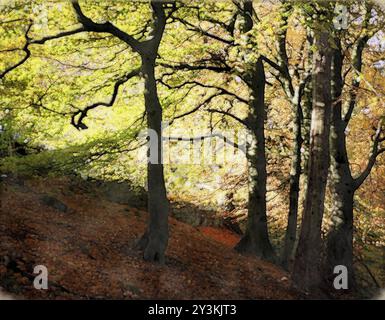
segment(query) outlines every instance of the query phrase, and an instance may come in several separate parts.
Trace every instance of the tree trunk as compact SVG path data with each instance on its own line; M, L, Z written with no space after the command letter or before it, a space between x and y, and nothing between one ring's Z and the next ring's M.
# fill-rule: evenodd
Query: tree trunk
M345 103L346 114L342 116L342 101L341 97L343 89L343 81L342 77L343 67L343 59L342 50L339 37L336 37L335 42L337 45L333 52L333 91L332 89L334 104L332 122L331 155L331 177L332 199L332 211L331 224L327 239L327 256L325 270L327 278L332 278L333 270L336 265L343 265L347 267L348 271L349 289L355 289L355 277L353 265L353 214L354 196L355 192L364 181L374 164L375 158L370 158L366 172L357 179L353 179L349 163L347 151L345 130L351 118L357 102L357 90L360 86L360 81L357 76L353 77L350 91ZM363 51L370 37L367 30L372 15L371 10L371 5L367 5L363 25L365 31L361 37L357 39L352 51L352 64L355 71L360 73L362 71L363 59Z
M168 238L169 234L168 227L168 222L169 204L166 193L164 174L162 159L162 134L161 130L162 120L162 109L158 97L155 75L155 64L156 54L152 55L144 55L142 58L142 70L145 83L145 105L147 117L147 121L148 129L156 133L158 138L156 154L158 155L158 159L157 163L148 163L147 171L148 193L148 210L150 217L148 228L139 243L139 247L144 251L144 259L150 261L157 261L164 264L165 257L165 253L168 243Z
M329 163L329 144L331 101L331 65L330 38L328 32L317 30L315 33L315 42L316 52L314 53L313 72L313 106L311 123L310 144L310 151L308 179L300 237L295 259L293 274L293 280L301 289L310 290L317 288L321 282L320 265L321 237L321 228L324 208L325 192L326 187Z
M283 3L280 9L279 24L277 31L277 53L279 64L282 70L281 73L283 87L284 91L290 102L292 108L294 120L293 125L294 142L291 160L289 199L289 208L288 219L285 237L284 246L281 257L281 263L283 267L287 269L292 255L296 239L297 229L299 190L299 185L301 173L301 147L302 143L301 130L301 118L302 114L301 107L301 96L303 91L300 87L294 88L292 78L289 69L289 60L286 46L287 40L288 20L293 8L291 3Z
M338 265L343 265L347 267L349 279L349 287L354 287L355 283L353 264L353 205L355 189L354 182L350 169L346 146L345 123L342 118L342 91L343 85L342 72L343 60L341 47L337 38L336 40L337 48L333 50L333 64L332 98L334 102L332 117L330 146L331 154L330 180L332 195L332 208L330 229L327 238L327 253L325 271L325 278L331 282L335 275L333 273L334 267Z
M302 100L302 110L303 114L302 129L301 127L303 141L302 146L302 176L303 194L306 194L306 190L308 179L309 163L310 136L311 120L313 97L313 90L312 81L309 81L305 86L303 95ZM313 55L314 35L312 30L308 27L307 34L307 54L306 69L310 71L313 63ZM304 202L303 205L304 208Z
M349 289L353 289L355 286L355 278L353 266L353 207L354 189L349 179L342 174L338 168L333 168L332 171L334 176L332 190L333 194L332 201L332 224L327 239L326 276L330 283L332 282L335 276L333 272L335 266L340 265L347 267L348 271L348 283Z
M249 85L251 89L251 93L249 113L247 120L249 133L247 150L249 195L248 204L248 218L246 232L236 247L237 252L252 254L267 260L274 260L274 252L269 239L266 210L266 189L267 177L265 147L265 137L264 126L266 117L265 102L265 73L262 59L258 59L255 69L251 71Z
M282 266L287 269L293 254L297 233L298 208L299 200L300 183L301 171L301 154L302 142L303 142L301 134L301 120L300 111L296 109L294 127L293 129L295 138L294 140L293 151L290 175L289 205L288 220L285 237L284 247L281 259ZM298 100L297 105L300 108Z
M311 126L312 104L312 95L313 89L311 81L305 86L302 107L303 112L302 133L303 140L301 153L302 155L302 178L303 194L306 194L306 190L308 182L309 163L310 155L310 132ZM303 208L305 201L305 197L302 202Z
M284 71L285 76L284 87L286 93L290 100L294 115L293 128L294 139L290 175L289 204L289 210L284 245L281 257L281 264L285 269L289 269L292 265L297 235L298 214L299 210L300 183L301 175L303 175L303 184L306 185L307 177L306 171L307 171L308 156L312 102L312 98L311 85L306 76L305 82L298 85L296 89L293 86L288 67L288 59L286 47L286 43L288 20L292 4L285 3L282 8L281 24L278 33L278 49L280 60L280 64ZM306 72L310 74L312 63L312 32L308 31L306 43L307 45Z

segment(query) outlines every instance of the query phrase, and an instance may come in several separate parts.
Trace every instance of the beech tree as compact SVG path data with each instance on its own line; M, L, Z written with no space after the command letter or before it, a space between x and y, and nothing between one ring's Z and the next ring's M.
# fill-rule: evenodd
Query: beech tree
M113 35L128 44L133 50L139 54L142 62L141 69L137 71L137 74L141 73L145 83L144 97L148 128L156 132L159 138L157 145L158 162L154 163L148 163L147 171L148 191L148 210L150 217L148 229L138 243L139 248L143 250L145 260L165 262L165 253L168 243L168 221L169 205L166 193L162 160L161 158L162 152L161 128L162 122L162 108L158 98L157 87L155 76L155 68L158 50L166 25L167 16L165 12L165 7L169 7L169 3L165 2L152 1L151 6L153 13L152 31L149 40L140 42L130 35L115 27L112 23L108 22L102 24L96 23L84 15L78 2L73 0L73 6L78 18L82 30L94 32L105 32ZM171 12L176 8L175 3L171 2ZM85 110L98 106L95 104ZM148 152L154 152L152 149Z
M358 37L351 46L351 61L347 63L347 57L341 41L343 31L337 33L333 40L335 47L333 51L333 77L332 81L333 105L331 132L331 164L330 169L331 201L331 224L327 239L327 254L326 271L328 278L333 274L332 269L338 265L345 265L348 269L349 281L351 289L355 284L353 261L353 235L354 225L353 221L354 197L356 192L364 182L369 175L376 162L376 160L381 153L385 152L385 148L381 146L381 142L385 141L383 120L379 119L375 125L372 141L371 151L368 157L366 168L357 176L353 175L348 154L346 131L351 120L358 103L358 91L363 81L362 74L364 65L363 60L363 55L369 39L378 31L377 26L370 25L370 21L373 16L373 5L369 2L365 2L362 6L362 25ZM350 70L352 74L350 86L343 92L346 87L347 75L345 69Z
M232 119L241 124L248 131L248 137L246 145L246 154L248 173L248 213L245 233L235 249L241 253L252 254L268 260L275 261L276 257L269 238L267 218L266 198L267 168L265 138L265 123L267 118L265 100L266 79L265 74L265 62L278 66L262 55L252 34L257 20L256 13L252 1L234 2L235 6L230 20L224 23L213 16L206 16L209 23L220 27L225 36L206 31L184 17L174 17L178 22L182 22L190 29L213 41L217 41L225 47L224 52L228 53L233 48L237 48L240 67L229 61L229 56L216 57L210 61L203 60L196 63L176 62L172 64L162 63L162 65L175 71L182 70L188 71L195 70L205 70L239 77L247 87L249 95L246 99L224 87L207 85L189 80L177 86L172 86L163 81L168 88L181 88L188 85L195 85L210 89L218 89L215 93L192 110L177 116L173 119L178 119L189 115L201 109L218 97L226 96L248 106L248 114L244 119L227 110L211 107L207 108L207 112L219 114ZM194 7L198 12L203 9ZM242 36L242 41L235 38Z
M250 253L269 260L275 259L273 247L270 242L268 231L266 205L266 190L267 178L266 161L265 138L265 125L266 117L265 94L266 80L263 57L254 52L259 48L253 48L253 52L244 51L245 57L245 71L241 76L249 88L250 91L248 115L246 119L248 134L246 150L246 155L248 166L249 191L248 202L248 216L247 225L245 233L240 241L236 246L236 250L242 253ZM252 1L245 1L243 5L243 15L244 23L241 31L246 34L253 29L253 14L254 14ZM258 45L248 40L251 38L246 36L245 43L245 47L248 47L250 43L255 46Z
M23 17L0 22L0 30L4 24L16 23L14 34L0 35L1 53L0 88L4 103L1 107L0 114L12 118L19 106L37 114L37 118L26 117L35 125L43 121L51 121L42 110L70 120L75 136L85 134L93 129L92 121L128 123L120 140L109 139L99 132L79 148L70 149L69 153L84 164L110 153L118 154L132 151L127 145L138 137L137 126L131 126L131 110L115 115L115 121L99 117L124 105L140 112L138 128L146 127L157 136L155 148L147 147L149 161L143 169L128 161L118 169L127 172L133 167L142 178L147 173L149 223L137 243L146 260L164 263L169 236L168 216L170 208L165 185L175 178L178 168L163 166L162 119L169 120L170 127L180 119L186 119L182 129L201 128L212 131L216 128L248 131L245 146L245 166L235 170L242 184L218 183L218 192L238 189L240 213L230 217L235 220L242 216L240 238L235 248L239 253L252 255L277 263L292 272L292 278L299 288L307 291L316 290L334 278L333 269L337 264L348 267L350 285L355 283L354 256L354 235L357 235L354 212L359 189L368 187L364 183L373 170L379 157L385 153L385 124L381 107L382 93L377 93L382 84L371 85L374 56L383 61L381 50L375 50L370 43L383 29L383 12L369 1L348 7L354 19L346 30L337 30L334 23L336 3L318 0L310 2L278 1L267 4L245 0L222 2L151 1L144 3L94 4L84 1L67 1L63 11L50 14L55 30L48 36L33 19L35 13L25 14L22 4L14 10ZM358 126L372 122L370 151L361 155L356 152L357 145L369 148L369 142L350 140L349 130L352 126L355 135L368 132ZM360 108L373 96L377 99L375 103L376 115L366 117ZM196 174L199 169L188 167L181 178L184 182ZM210 134L197 137L172 139L192 142L209 139ZM22 160L11 155L1 156L16 167ZM191 190L190 200L200 206L204 201ZM237 211L218 204L215 209L225 211L227 216ZM68 49L78 54L73 61L66 56ZM191 116L202 116L199 124L189 122ZM78 80L84 74L92 74L92 80ZM60 131L59 124L51 123L52 130ZM132 104L132 94L139 97ZM54 88L61 93L49 94ZM33 80L37 73L41 76L37 81ZM233 148L242 148L233 141ZM37 71L43 65L48 69ZM102 108L111 108L104 114Z
M312 50L313 41L311 31L308 27L306 38L302 48L306 54L303 57L303 68L299 71L299 64L293 66L290 60L287 49L287 34L289 26L289 18L294 12L295 7L293 3L287 2L280 5L278 17L278 27L275 40L276 46L277 63L272 63L270 59L270 64L273 68L275 77L280 84L291 107L293 116L293 139L289 185L289 208L284 243L281 258L281 264L287 269L293 257L297 235L297 229L299 208L300 186L300 178L306 171L308 159L306 153L301 150L307 150L309 145L310 117L312 96L310 88L311 84ZM290 71L296 69L294 73ZM306 178L303 184L306 184Z
M331 89L331 68L332 54L330 46L331 36L332 32L331 28L331 14L332 10L330 4L326 4L321 2L317 2L308 6L313 15L312 26L314 34L314 51L312 78L313 84L313 100L310 137L309 158L308 179L299 242L296 253L293 271L293 279L299 287L309 290L319 286L321 282L321 262L320 258L321 246L321 228L324 210L325 195L330 158L329 145L330 123L330 118L332 106Z
M148 39L141 41L117 27L109 21L101 23L95 22L84 13L78 1L74 0L72 6L80 26L75 29L35 40L29 37L30 23L25 36L26 40L25 45L22 49L26 54L21 60L1 73L2 78L10 72L25 63L31 56L30 45L41 45L53 40L85 32L110 34L129 46L133 52L139 54L141 61L141 68L129 71L114 84L114 91L109 102L97 102L90 105L73 113L71 119L72 124L78 129L87 129L84 120L90 111L101 106L108 107L113 106L121 86L134 77L141 76L144 80L145 85L144 96L148 130L149 129L157 133L161 137L162 108L158 96L155 75L155 69L159 46L161 42L168 17L177 9L174 1L166 2L152 1L150 4L153 16L150 33ZM138 247L144 251L144 259L164 263L166 250L168 242L168 219L169 205L166 193L164 178L163 165L161 160L162 150L161 138L157 144L157 150L158 160L148 164L147 170L148 190L148 209L150 216L148 228L138 243ZM148 25L142 33L146 33Z

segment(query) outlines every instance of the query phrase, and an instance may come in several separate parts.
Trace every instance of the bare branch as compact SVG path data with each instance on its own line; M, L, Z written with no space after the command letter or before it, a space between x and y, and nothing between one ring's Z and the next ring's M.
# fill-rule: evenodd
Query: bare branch
M173 122L178 119L185 117L194 113L201 109L203 107L210 103L212 100L221 95L222 94L216 93L211 95L193 109L182 114L178 115L173 118L171 122Z
M72 115L71 122L72 125L79 130L83 130L88 128L83 122L89 111L96 108L100 106L108 107L112 107L116 100L119 90L121 86L132 78L139 75L141 69L137 69L132 71L125 75L117 81L116 81L110 101L106 102L98 102L88 106L86 108L77 111Z
M29 44L28 42L29 38L28 34L32 26L32 21L27 28L25 35L26 42L24 46L21 50L25 52L25 56L18 62L14 65L10 67L7 68L7 69L0 73L0 80L2 79L9 73L23 64L28 60L31 55L31 51L29 49Z
M261 55L262 60L268 63L269 65L280 73L283 73L284 71L281 66L278 65L278 64L267 57L263 55Z
M371 9L372 5L368 3L366 10L365 17L363 21L363 27L361 33L354 46L352 56L352 63L351 67L356 74L353 77L350 91L346 106L347 111L344 117L345 128L347 127L351 119L354 110L356 106L357 98L357 92L361 82L359 78L362 71L363 63L363 52L370 38L374 35L374 31L368 31L369 24L371 17L372 13Z
M29 43L32 44L43 44L47 42L48 41L58 39L76 34L86 31L84 27L79 27L81 28L73 29L75 30L66 31L59 33L55 35L48 36L40 39L30 40Z
M164 63L159 63L158 65L168 68L176 70L187 70L191 71L202 70L208 70L217 72L222 73L228 73L232 71L231 67L227 66L204 65L193 65L185 63L172 64Z
M349 124L354 110L356 106L358 89L360 86L360 80L358 79L362 70L363 63L362 59L363 51L368 40L368 36L366 36L359 39L358 43L354 47L352 67L357 74L353 76L353 79L351 84L351 88L349 93L349 97L347 101L346 113L344 117L345 127Z
M187 142L202 141L207 139L218 138L222 139L223 141L231 146L240 150L243 151L245 150L245 145L240 145L233 141L227 137L219 133L214 133L212 134L204 135L196 137L187 138L183 137L174 137L176 136L163 137L163 140L168 141L183 141Z
M165 28L166 24L166 17L163 6L163 3L158 1L151 1L151 5L153 12L153 22L154 24L152 36L150 40L143 42L143 44L147 44L153 47L152 49L154 53L154 51L158 51L157 49L160 44Z
M216 35L207 31L203 29L199 26L197 26L183 19L178 17L174 17L174 20L180 22L188 27L188 30L194 31L199 33L203 35L213 39L229 45L233 45L234 44L234 40L229 40Z
M287 52L286 41L287 43L287 38L288 20L290 12L292 9L292 5L289 3L284 3L281 8L280 17L280 24L278 28L277 35L277 49L279 64L281 70L281 74L283 78L283 88L287 96L292 99L295 93L295 88L294 90L292 78L290 74L288 64L289 66L289 58Z
M0 22L0 25L12 23L17 22L23 21L25 19L19 18L15 18L17 19L14 19L3 21Z
M374 166L379 155L385 152L385 148L380 148L379 145L380 143L383 139L382 135L384 131L384 122L382 119L379 123L373 138L373 142L372 146L371 151L367 165L363 172L357 177L354 181L355 188L359 188L370 174L372 169Z
M242 119L227 111L215 109L209 109L206 111L213 113L215 113L222 114L231 118L237 121L243 125L247 127L248 127L248 124L246 120L242 120Z
M161 83L165 86L170 89L179 89L189 85L198 86L209 89L214 89L218 90L221 94L230 96L234 98L243 103L248 104L249 102L247 99L243 98L232 92L231 92L224 88L218 86L212 85L207 85L203 83L201 83L197 81L187 81L175 86L172 86L168 84L161 79L160 82Z
M139 52L142 50L142 44L133 37L115 26L111 22L101 23L96 23L86 16L83 12L77 0L72 0L72 5L77 15L78 22L82 24L81 30L82 29L85 31L90 31L100 33L109 33L115 36L129 45L134 51Z

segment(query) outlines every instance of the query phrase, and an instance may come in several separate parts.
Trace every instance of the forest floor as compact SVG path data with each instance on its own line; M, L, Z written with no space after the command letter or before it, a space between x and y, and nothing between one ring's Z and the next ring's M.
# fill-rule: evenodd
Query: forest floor
M300 299L305 297L293 288L288 274L274 265L252 257L241 256L232 249L240 237L228 230L211 227L194 227L170 218L170 239L166 263L162 266L143 261L141 253L134 249L134 244L144 231L148 215L144 209L110 202L94 188L90 188L84 183L62 178L47 178L31 179L7 178L1 183L0 240L0 286L15 296L28 299ZM32 284L34 277L33 268L37 265L47 266L49 273L49 290L35 290Z

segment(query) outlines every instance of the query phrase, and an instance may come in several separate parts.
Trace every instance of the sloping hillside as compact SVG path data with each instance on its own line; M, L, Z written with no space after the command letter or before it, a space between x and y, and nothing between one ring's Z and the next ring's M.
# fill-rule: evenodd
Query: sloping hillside
M11 293L25 298L52 299L254 299L293 299L302 297L290 285L289 276L277 267L254 258L241 256L234 252L231 247L237 236L226 231L210 228L198 229L170 218L171 231L170 244L167 254L167 261L165 266L154 265L143 261L139 252L134 249L133 245L145 229L147 213L143 210L107 201L98 190L68 179L37 179L31 180L7 178L2 181L0 224L0 287ZM32 270L35 265L46 265L49 271L49 290L41 291L34 289L32 285L33 277Z

